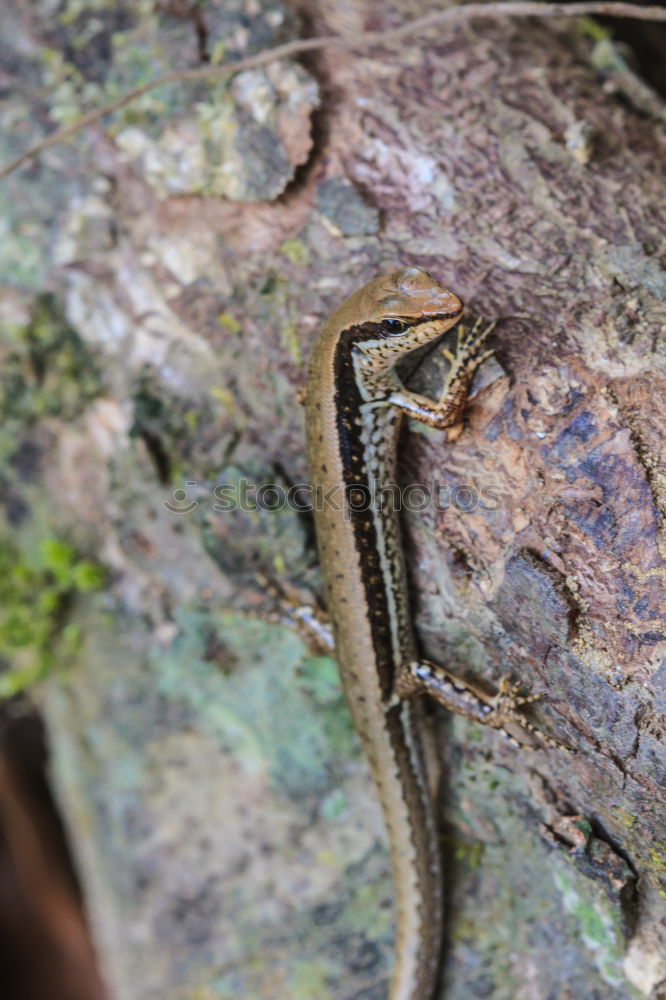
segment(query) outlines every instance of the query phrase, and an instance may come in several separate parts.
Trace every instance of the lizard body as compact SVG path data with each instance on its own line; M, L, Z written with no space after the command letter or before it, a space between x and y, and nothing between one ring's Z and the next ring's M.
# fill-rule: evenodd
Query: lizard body
M378 486L395 483L396 443L401 418L405 413L434 427L449 427L459 422L474 371L486 355L480 349L488 330L461 338L442 394L438 401L405 390L395 371L395 364L411 351L439 337L462 317L463 302L418 267L407 267L371 282L345 301L322 327L311 354L306 399L309 478L314 489L316 534L325 583L325 599L333 625L337 659L345 694L377 787L390 842L397 911L396 959L389 1000L431 1000L437 982L442 934L442 875L435 820L420 737L418 693L429 693L449 709L501 729L520 703L504 685L495 699L483 697L435 665L419 659L412 629L398 516L389 494L379 503L374 491Z

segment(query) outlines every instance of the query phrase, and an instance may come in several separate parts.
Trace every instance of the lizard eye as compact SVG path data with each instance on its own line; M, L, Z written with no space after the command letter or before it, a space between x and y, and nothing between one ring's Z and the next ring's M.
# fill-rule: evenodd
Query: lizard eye
M394 319L388 319L383 321L382 328L383 326L383 333L388 336L394 336L399 335L407 329L408 324L400 320Z

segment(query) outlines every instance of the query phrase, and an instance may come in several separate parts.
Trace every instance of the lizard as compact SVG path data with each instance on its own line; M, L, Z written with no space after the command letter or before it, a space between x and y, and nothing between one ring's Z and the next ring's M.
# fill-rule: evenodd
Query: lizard
M438 400L411 392L401 383L394 366L412 351L437 339L461 319L464 302L419 267L409 266L374 279L346 299L321 327L311 352L305 398L307 451L317 542L324 579L324 597L333 628L336 654L344 692L376 785L389 838L396 900L396 955L389 1000L431 1000L437 983L442 940L442 872L432 797L429 789L420 728L421 694L429 694L448 709L504 731L512 722L535 732L518 708L537 696L523 697L503 678L495 697L476 691L439 666L419 657L411 621L398 514L392 502L378 502L372 488L395 482L397 437L404 414L437 429L459 425L475 369L493 352L483 349L492 326L460 333L456 353L445 351L451 367Z

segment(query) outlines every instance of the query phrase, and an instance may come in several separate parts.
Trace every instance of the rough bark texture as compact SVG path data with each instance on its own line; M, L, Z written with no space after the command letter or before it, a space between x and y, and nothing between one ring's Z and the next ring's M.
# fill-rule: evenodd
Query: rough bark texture
M663 706L666 677L664 406L666 390L666 211L664 110L593 28L533 21L460 28L366 55L337 52L240 76L228 86L173 87L152 95L11 178L0 191L8 227L1 250L5 376L3 451L7 530L24 552L55 532L109 567L109 587L73 610L86 638L79 653L35 690L51 733L53 776L78 860L110 995L118 1000L244 998L384 998L391 964L391 890L384 837L368 774L346 714L331 660L312 656L292 630L260 616L272 607L255 578L257 570L287 579L313 598L320 591L310 522L291 510L216 511L215 485L304 482L303 415L297 401L306 353L322 316L372 275L408 262L422 265L466 299L471 316L497 317L496 361L487 365L457 441L410 426L402 449L404 481L442 490L439 504L404 518L418 636L430 656L489 686L505 673L543 697L532 712L541 727L579 750L518 752L494 732L438 716L445 771L442 824L448 872L448 940L442 997L530 1000L657 997L664 988ZM39 135L47 118L76 111L84 81L94 104L143 78L211 55L247 52L308 31L389 27L428 5L330 2L299 14L271 3L201 5L113 5L4 3L0 20L5 81L0 148L5 160ZM430 357L414 377L436 388L441 362Z

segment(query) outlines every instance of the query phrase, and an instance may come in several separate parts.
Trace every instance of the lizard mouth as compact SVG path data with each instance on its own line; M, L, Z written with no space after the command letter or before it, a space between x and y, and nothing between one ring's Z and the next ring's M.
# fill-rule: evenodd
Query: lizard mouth
M464 306L462 302L458 308L447 311L442 311L423 317L419 322L431 322L439 320L444 320L451 319L461 316L464 310Z

